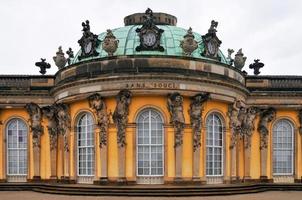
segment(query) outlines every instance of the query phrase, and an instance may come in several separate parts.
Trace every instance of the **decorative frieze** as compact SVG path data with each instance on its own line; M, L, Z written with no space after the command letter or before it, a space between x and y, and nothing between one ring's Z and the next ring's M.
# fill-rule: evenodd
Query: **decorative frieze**
M208 100L210 94L208 93L200 93L192 97L191 98L191 102L189 112L190 118L190 122L192 127L193 133L193 147L194 153L201 145L201 137L202 117L202 107L204 102Z
M174 127L175 131L175 144L174 146L175 148L181 146L183 142L183 132L185 124L185 121L183 111L183 98L179 93L175 92L176 93L169 94L168 97L168 109L170 114L171 120L170 118L170 123L172 123Z
M107 145L107 134L109 122L109 118L107 112L106 105L101 95L97 93L94 94L89 96L88 99L90 108L92 108L96 114L97 118L97 123L100 129L99 138L100 136L100 145L101 149L102 147Z
M276 115L276 111L274 108L270 107L271 108L261 110L260 113L260 120L258 126L258 130L260 134L260 149L266 149L267 147L268 138L267 138L269 133L268 126L269 123L274 119Z
M126 144L126 140L125 136L127 121L128 123L129 106L131 102L132 93L128 90L122 90L117 94L116 99L116 107L112 117L115 124L117 128L117 142L119 147L121 148L125 146Z

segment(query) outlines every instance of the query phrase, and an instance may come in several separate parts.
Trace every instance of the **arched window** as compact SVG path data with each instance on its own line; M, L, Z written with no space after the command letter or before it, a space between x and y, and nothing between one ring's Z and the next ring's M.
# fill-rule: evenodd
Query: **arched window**
M81 176L93 176L94 174L94 156L94 121L92 115L88 113L84 113L80 118L77 125L77 152L78 158L77 156L78 163L77 161L78 167L78 175Z
M164 159L164 149L163 121L161 115L153 109L148 109L141 112L138 117L137 124L137 176L163 176L164 172L164 165L163 167Z
M273 174L276 175L292 175L293 173L293 160L294 136L293 127L291 123L287 120L283 119L284 120L280 120L274 125L273 130Z
M222 176L223 174L223 127L222 122L220 118L216 113L212 113L207 117L206 122L206 175L209 176Z
M27 154L27 148L28 132L26 124L20 119L13 119L8 122L6 130L7 134L7 175L27 175L27 159L28 161Z

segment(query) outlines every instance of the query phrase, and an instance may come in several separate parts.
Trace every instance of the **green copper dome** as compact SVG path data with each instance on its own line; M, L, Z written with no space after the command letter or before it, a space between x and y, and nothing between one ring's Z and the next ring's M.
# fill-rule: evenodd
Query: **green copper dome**
M131 56L135 55L164 56L177 56L184 57L183 51L180 46L180 42L184 39L182 38L187 34L187 30L179 27L168 25L157 25L157 27L164 30L161 36L160 45L164 47L164 51L136 51L136 47L140 45L140 41L138 33L136 31L137 28L141 28L142 25L129 25L124 27L113 29L112 31L115 37L119 40L118 47L113 56ZM100 55L93 57L84 58L79 61L78 57L81 53L81 49L76 55L71 64L98 58L105 58L109 55L102 48L102 41L96 50ZM190 57L199 59L212 60L212 59L205 57L201 56L201 52L203 52L204 46L201 41L202 41L200 34L194 32L195 40L199 43L198 48L194 51ZM222 58L220 62L226 64L230 64L220 50L218 55ZM98 35L98 40L103 41L106 35L106 31ZM216 59L212 61L217 61Z

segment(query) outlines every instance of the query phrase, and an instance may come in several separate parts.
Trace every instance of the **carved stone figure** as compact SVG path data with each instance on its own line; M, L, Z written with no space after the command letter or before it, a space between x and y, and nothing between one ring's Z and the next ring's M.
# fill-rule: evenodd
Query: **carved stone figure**
M302 110L301 108L298 112L298 117L300 126L299 129L300 134L302 134Z
M117 128L117 136L118 140L117 142L119 147L123 147L126 145L125 136L127 121L128 123L129 106L131 102L131 97L132 95L130 91L128 90L122 90L117 94L116 99L117 102L115 110L112 117L113 118L113 122L116 124Z
M260 149L264 149L267 148L267 137L269 133L268 126L269 123L274 119L276 114L276 110L275 109L271 107L272 108L265 109L260 112L260 121L258 125L258 130L260 134Z
M260 69L265 66L264 65L264 64L258 61L261 61L259 59L255 59L254 61L255 62L251 64L250 63L249 68L254 70L254 75L259 75L260 73Z
M109 122L109 119L107 113L106 105L103 99L100 94L96 93L88 97L89 104L90 108L92 108L96 114L97 116L97 123L100 129L100 146L102 149L102 147L107 145L107 134Z
M67 59L65 58L64 53L62 50L62 47L60 46L59 45L58 52L56 52L56 56L53 57L53 59L55 63L59 70L63 68L66 64L67 63Z
M151 50L151 51L155 50L160 51L164 51L164 48L160 45L160 41L161 35L164 31L164 30L157 27L154 22L154 18L152 10L149 7L145 12L144 18L144 22L141 28L137 28L136 31L138 33L140 40L140 45L136 47L136 51L146 51Z
M181 41L180 46L183 50L183 53L188 56L191 56L192 52L193 52L198 48L198 44L196 40L193 39L195 38L192 31L192 30L191 26L187 31L187 34L185 35L183 40Z
M47 106L42 108L43 113L46 117L48 120L48 126L47 126L50 139L50 149L53 150L57 148L58 128L58 124L56 114L56 109L55 105L51 105L53 106Z
M247 148L251 146L251 137L254 130L254 121L256 117L257 113L257 108L255 107L248 107L245 116L242 122L241 128L241 132L243 139L244 137L245 148Z
M241 100L235 100L235 102L230 106L229 107L228 115L230 119L231 138L231 141L230 148L232 148L236 145L237 141L236 137L241 135L241 128L242 122L244 118L245 108Z
M36 66L40 68L40 71L39 71L43 76L46 72L46 68L47 69L51 68L51 66L49 63L45 62L47 60L42 58L41 58L41 62L36 62L35 65Z
M72 49L73 48L69 48L67 52L66 50L66 54L70 57L67 58L68 65L70 65L72 60L74 57L74 53Z
M191 102L189 112L190 118L190 122L192 126L193 132L193 147L194 153L201 145L201 136L202 118L202 107L203 103L209 99L209 93L199 93L191 98Z
M117 50L118 46L119 40L115 39L117 38L115 37L110 29L109 30L108 28L107 33L104 40L102 44L102 48L108 53L108 56L113 56L114 52Z
M231 55L233 55L231 54L235 52L233 51L235 50L231 49L226 50L228 51L228 55L227 59L228 59L230 65L232 65L234 61L234 58L233 60Z
M82 23L83 29L82 28L83 34L80 40L78 40L78 42L81 48L81 53L79 57L78 58L80 61L83 57L84 58L92 56L98 56L99 54L96 50L100 42L97 35L93 34L90 30L90 25L88 20L85 20L87 21Z
M67 134L69 129L70 131L71 124L70 126L71 120L70 113L68 104L61 103L55 105L56 109L56 112L58 123L57 125L58 133L59 134L63 135L64 139L64 149L66 152L69 151L68 139Z
M246 59L248 58L243 56L245 55L242 53L242 49L239 49L237 53L235 54L234 63L235 68L239 69L240 70L244 67Z
M185 125L185 121L183 111L183 98L179 93L175 92L176 93L169 94L168 97L168 109L170 113L171 119L170 123L172 123L174 127L175 131L175 143L174 147L177 147L182 145L183 141L183 130Z
M204 45L204 51L200 54L203 56L218 60L219 60L220 62L221 58L218 54L219 50L219 48L222 42L220 41L216 35L217 30L216 29L219 23L213 20L211 21L211 25L209 29L207 34L202 36L202 40Z
M26 104L25 108L30 116L29 123L29 125L33 135L33 147L38 148L40 148L40 140L41 136L43 133L43 128L41 124L42 118L42 112L40 108L37 104L33 103L28 103L30 104Z

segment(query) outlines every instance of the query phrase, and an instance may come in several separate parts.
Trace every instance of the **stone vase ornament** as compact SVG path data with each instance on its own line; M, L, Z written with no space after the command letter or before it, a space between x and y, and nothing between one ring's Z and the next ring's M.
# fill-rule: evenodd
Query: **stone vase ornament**
M240 70L244 67L246 59L248 58L243 56L245 55L242 53L242 49L239 49L237 53L235 54L234 63L235 68L239 69Z
M187 34L185 35L183 40L181 41L180 46L183 50L183 53L188 56L192 56L190 55L198 48L198 44L196 40L193 39L195 38L192 31L192 30L191 26L187 31Z
M117 50L118 46L119 40L118 41L114 35L113 36L112 30L109 29L108 28L107 33L104 40L102 44L102 48L108 53L108 56L113 56L114 52Z
M56 56L53 57L53 59L55 63L55 64L58 68L59 70L63 68L66 64L67 63L67 59L65 58L64 53L61 46L59 46L58 51L57 53L56 51Z

